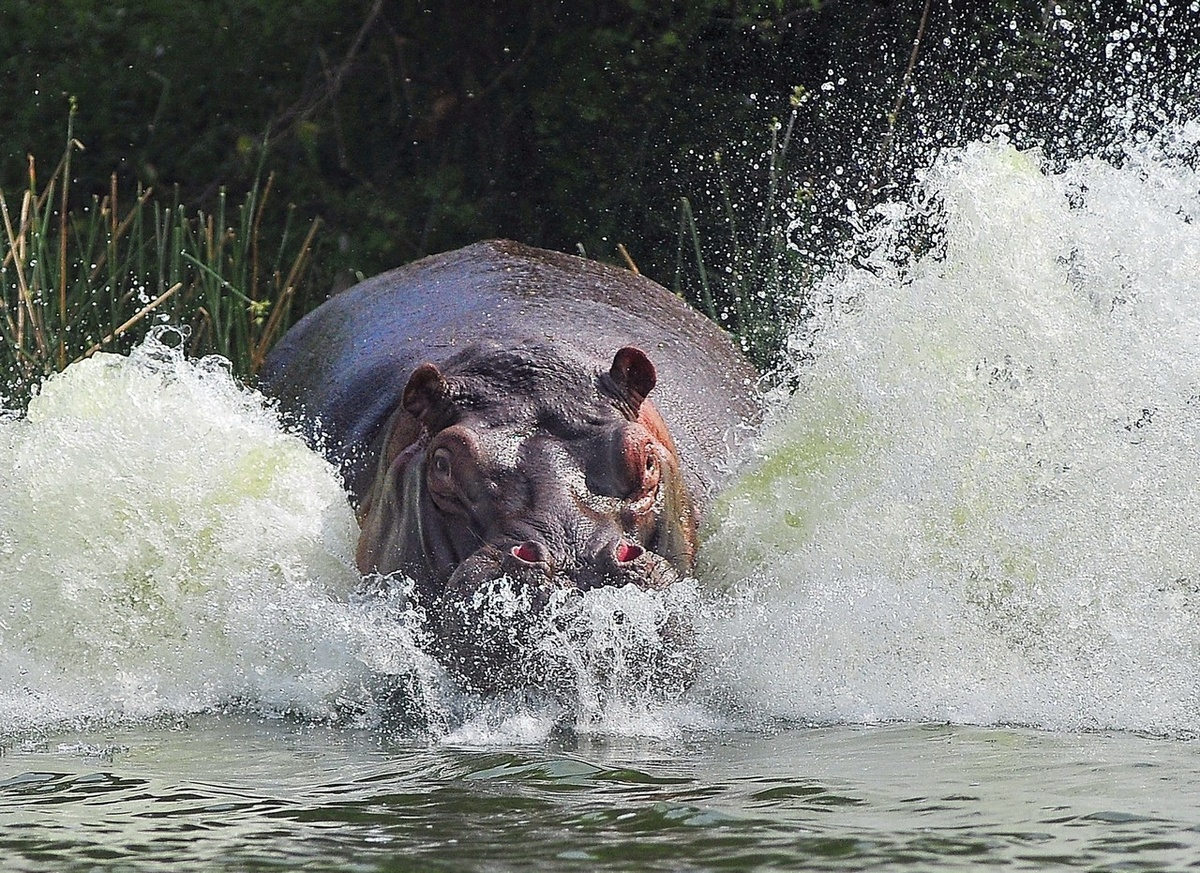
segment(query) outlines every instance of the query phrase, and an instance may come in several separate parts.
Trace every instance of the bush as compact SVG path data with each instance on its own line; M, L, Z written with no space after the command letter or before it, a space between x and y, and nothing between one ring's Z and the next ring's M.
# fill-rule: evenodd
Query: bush
M669 285L741 337L757 362L769 366L790 323L804 315L810 281L846 257L844 248L879 199L901 195L932 150L979 137L1004 122L1019 143L1043 142L1051 153L1102 149L1120 137L1111 106L1125 106L1128 123L1153 129L1172 105L1196 104L1194 71L1200 62L1200 20L1181 4L1098 4L1088 0L972 2L805 0L599 0L586 6L543 0L472 4L355 0L108 0L9 0L0 6L0 188L27 186L27 154L56 155L69 96L77 98L76 134L88 149L69 177L73 198L109 197L114 169L121 191L151 190L164 212L183 201L213 217L223 209L222 189L239 201L273 172L272 203L294 205L302 221L321 216L327 241L311 281L292 304L303 311L352 279L482 238L503 237L619 263L619 243L642 272ZM289 208L264 212L259 232L282 240Z

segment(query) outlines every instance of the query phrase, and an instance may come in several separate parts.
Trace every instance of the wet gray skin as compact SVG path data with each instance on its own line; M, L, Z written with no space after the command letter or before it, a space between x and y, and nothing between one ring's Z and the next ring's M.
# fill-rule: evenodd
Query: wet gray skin
M440 656L470 684L493 687L498 663L519 658L520 634L504 632L507 649L473 612L480 592L500 578L515 584L535 614L557 592L583 592L610 584L662 589L692 570L704 503L715 483L730 430L755 417L754 373L720 330L659 286L630 272L511 243L491 242L431 258L363 283L333 298L301 321L274 349L261 372L261 386L303 423L309 436L343 471L363 526L356 559L363 573L403 573L414 580Z

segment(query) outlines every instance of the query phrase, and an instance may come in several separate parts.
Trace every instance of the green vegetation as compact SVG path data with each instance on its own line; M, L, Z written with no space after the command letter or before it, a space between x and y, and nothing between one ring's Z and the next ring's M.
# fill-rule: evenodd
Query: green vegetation
M317 221L296 229L290 208L268 246L263 230L273 180L252 187L239 206L230 211L225 193L217 194L215 212L189 214L182 204L163 205L147 187L125 196L113 176L109 193L80 207L71 200L72 163L80 146L69 131L63 156L49 179L39 180L36 163L30 159L27 186L13 199L0 190L0 394L10 403L23 403L42 378L98 351L124 350L160 320L187 327L188 347L193 354L216 352L230 359L238 373L254 374L271 345L290 323L296 290L307 274Z
M870 220L873 205L903 194L932 152L1006 127L1015 142L1041 144L1051 156L1103 150L1129 127L1150 132L1177 106L1197 104L1193 71L1200 66L1200 19L1183 3L1101 3L1096 0L688 0L600 0L584 5L541 0L472 4L394 0L5 0L0 10L0 179L11 227L4 227L4 360L17 391L112 335L104 347L120 347L160 317L190 324L194 346L230 355L238 372L248 374L289 320L356 278L483 238L502 237L636 267L682 295L738 336L757 363L769 368L793 324L807 312L809 288L826 270L854 256L848 244ZM30 173L54 163L73 99L72 136L81 142L45 180ZM178 284L179 288L122 331L121 326Z

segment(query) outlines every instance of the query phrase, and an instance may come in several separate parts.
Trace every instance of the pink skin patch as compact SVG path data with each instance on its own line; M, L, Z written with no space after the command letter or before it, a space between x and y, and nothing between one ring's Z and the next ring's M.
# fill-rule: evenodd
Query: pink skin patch
M525 542L512 547L510 553L519 560L525 563L532 564L544 560L540 549L532 542ZM621 541L617 546L615 552L616 560L620 563L625 563L633 561L640 557L645 551L641 546Z
M643 554L644 550L640 546L633 544L622 542L617 545L615 556L618 563L626 563L635 560Z
M511 548L511 554L519 560L531 564L538 562L541 558L540 550L533 544L529 542L525 542Z

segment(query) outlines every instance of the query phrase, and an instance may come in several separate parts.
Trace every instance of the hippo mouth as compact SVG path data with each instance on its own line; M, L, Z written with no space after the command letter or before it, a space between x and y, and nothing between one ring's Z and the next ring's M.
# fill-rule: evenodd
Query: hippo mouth
M546 547L534 541L484 546L461 563L440 596L430 604L433 652L467 689L487 693L530 688L566 692L581 680L576 672L600 670L589 682L607 683L611 665L590 663L600 650L582 643L590 632L583 595L590 591L633 585L644 591L663 591L682 578L666 558L635 543L620 540L585 562L556 561ZM667 620L655 628L653 645L643 640L623 656L620 670L639 683L657 688L686 687L693 675L693 632L689 616L667 605ZM555 642L546 648L548 634Z

